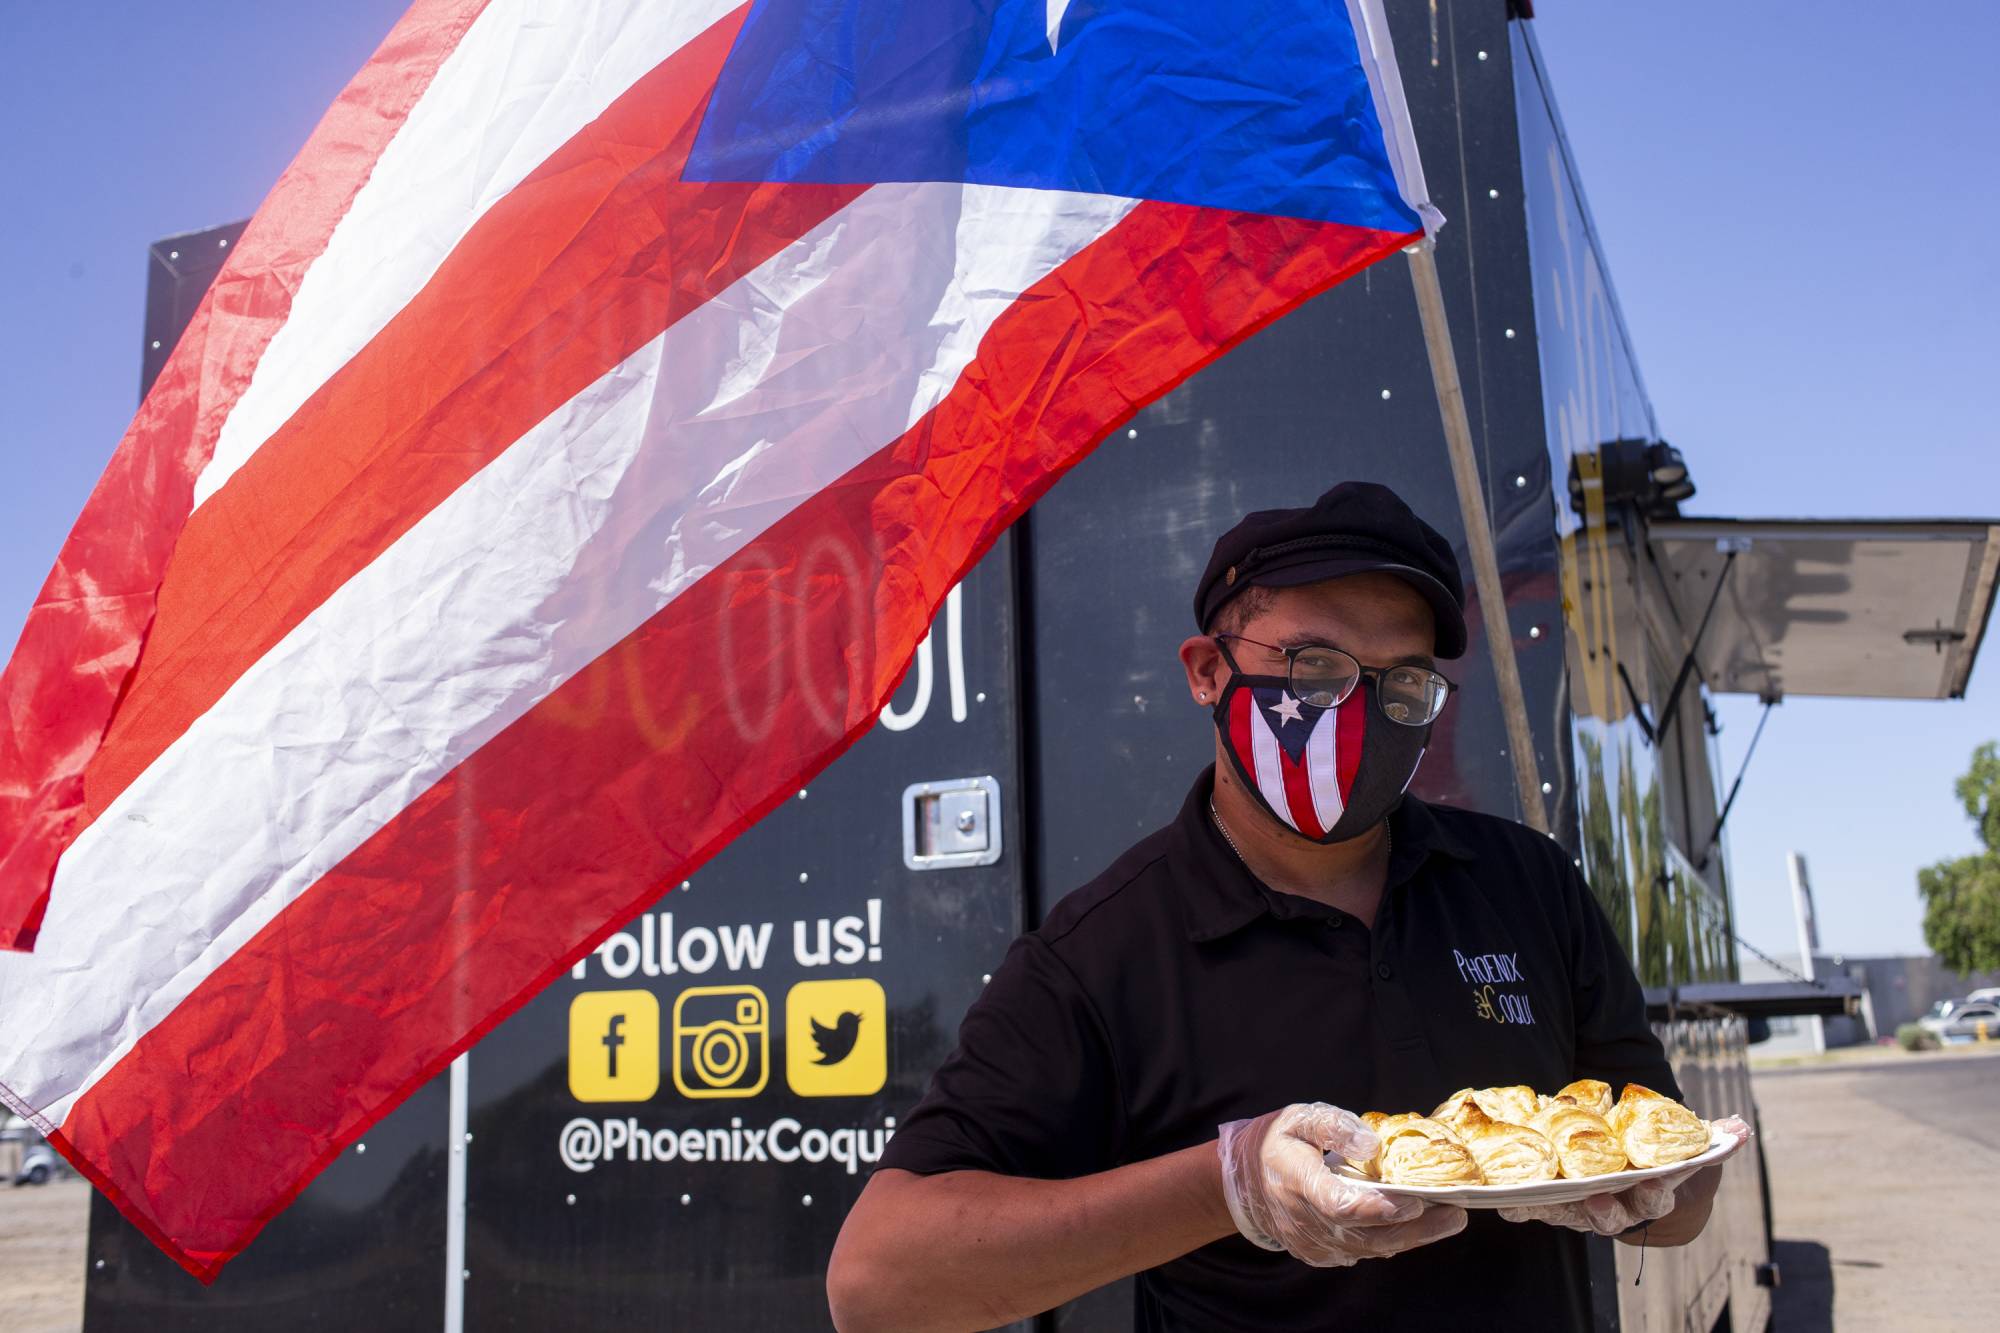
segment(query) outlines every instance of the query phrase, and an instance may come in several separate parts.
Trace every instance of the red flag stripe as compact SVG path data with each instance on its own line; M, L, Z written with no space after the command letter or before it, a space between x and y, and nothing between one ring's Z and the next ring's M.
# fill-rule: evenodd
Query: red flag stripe
M243 674L330 595L528 429L674 323L853 200L863 187L687 183L679 177L710 88L743 17L739 9L651 72L484 217L420 295L194 514L168 569L157 628L86 786L93 819Z
M198 1277L209 1278L343 1146L658 894L659 883L688 873L823 767L875 719L944 594L1020 512L1110 428L1250 332L1410 238L1147 203L1007 309L944 401L904 436L791 513L440 781L239 949L72 1106L56 1140L123 1210ZM818 732L803 750L744 744L738 728L759 718L717 692L769 669L770 704L794 703L778 724ZM784 610L791 623L740 624L743 608ZM200 1201L166 1182L202 1178ZM716 670L724 636L734 641L729 673ZM580 806L567 794L588 789L600 795Z
M1313 798L1310 777L1306 770L1304 751L1300 762L1294 762L1280 744L1277 748L1277 757L1282 775L1286 799L1295 819L1298 831L1307 838L1318 838L1324 833ZM1284 724L1267 715L1264 720L1273 727L1274 739L1276 726L1302 724Z
M1252 693L1244 691L1243 696L1242 714L1249 747L1245 754L1245 762L1251 777L1268 806L1282 818L1296 827L1290 816L1288 800L1285 793L1281 758L1275 738L1262 716L1262 709Z
M649 71L736 8L743 0L593 0L586 14L568 0L502 0L473 23L387 148L292 300L291 317L276 336L217 439L213 455L195 485L195 504L201 505L344 364L353 358L421 291L482 216Z
M1237 755L1241 756L1250 770L1249 779L1253 786L1259 783L1259 777L1255 770L1255 749L1253 737L1251 714L1256 707L1254 696L1249 689L1239 688L1232 696L1228 719L1231 743Z
M30 949L39 928L57 859L82 825L85 770L100 743L154 618L158 585L189 512L198 476L212 455L218 434L291 307L299 282L321 253L380 156L488 0L417 0L323 117L292 166L280 178L202 303L92 493L27 618L17 650L0 681L0 717L15 719L0 734L0 888L0 948Z

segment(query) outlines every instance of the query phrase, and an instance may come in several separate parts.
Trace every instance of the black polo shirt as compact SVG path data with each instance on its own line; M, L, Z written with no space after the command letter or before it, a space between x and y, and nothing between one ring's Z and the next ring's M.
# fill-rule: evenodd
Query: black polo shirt
M1332 907L1262 886L1221 838L1208 814L1213 769L1198 779L1179 816L1056 906L1042 926L1017 940L962 1024L958 1044L887 1146L881 1165L928 1175L966 1168L1034 1178L1075 1178L1212 1140L1219 1124L1301 1101L1324 1101L1356 1111L1427 1111L1457 1088L1526 1083L1547 1092L1583 1076L1680 1095L1628 961L1582 878L1557 842L1508 821L1405 798L1392 818L1388 886L1372 930ZM1233 1236L1139 1275L1136 1326L1142 1330L1351 1329L1377 1319L1394 1328L1588 1328L1583 1242L1577 1234L1476 1212L1464 1233L1425 1248L1343 1269L1317 1269Z

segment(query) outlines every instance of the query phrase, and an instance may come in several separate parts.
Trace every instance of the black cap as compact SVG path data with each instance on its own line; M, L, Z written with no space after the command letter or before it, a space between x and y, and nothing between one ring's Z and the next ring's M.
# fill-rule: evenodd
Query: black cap
M1194 608L1199 629L1206 631L1225 602L1248 586L1290 587L1366 572L1388 573L1401 578L1428 599L1435 616L1437 657L1457 658L1465 651L1464 590L1460 571L1450 544L1388 488L1375 483L1342 482L1326 492L1311 507L1261 511L1249 514L1219 539L1195 593Z

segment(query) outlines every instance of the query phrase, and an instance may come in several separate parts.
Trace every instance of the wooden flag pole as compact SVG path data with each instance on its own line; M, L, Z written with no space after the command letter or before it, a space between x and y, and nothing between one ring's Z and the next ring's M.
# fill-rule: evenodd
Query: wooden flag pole
M1496 679L1525 824L1546 834L1550 825L1508 618L1495 549L1435 259L1434 244L1429 238L1407 250L1450 461L1473 567L1474 581Z

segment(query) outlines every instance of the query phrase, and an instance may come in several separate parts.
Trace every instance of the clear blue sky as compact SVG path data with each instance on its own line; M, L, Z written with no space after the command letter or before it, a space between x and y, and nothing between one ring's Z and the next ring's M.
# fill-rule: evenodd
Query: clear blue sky
M1662 430L1684 451L1700 491L1689 512L1733 516L2000 516L2000 440L1991 388L2000 336L2000 264L1991 238L2000 230L2000 82L1993 74L2000 6L1966 4L1900 14L1855 0L1814 4L1544 0L1534 22ZM1978 741L2000 737L2000 634L1990 635L1965 701L1932 704L1791 699L1774 712L1731 821L1739 932L1761 948L1794 950L1784 852L1804 850L1813 869L1823 947L1853 953L1923 950L1915 869L1978 845L1950 790ZM1723 754L1733 770L1755 725L1755 703L1724 700Z
M2000 232L2000 167L1992 140L2000 109L1991 60L2000 43L2000 7L1957 4L1947 18L1892 20L1878 3L1638 4L1544 0L1537 26L1657 411L1701 487L1692 512L1765 516L2000 514L2000 452L1988 385L2000 328L1993 235ZM135 407L147 244L163 236L248 215L327 105L402 10L399 0L300 5L199 0L173 7L108 3L11 7L9 78L0 85L0 177L11 185L0 233L8 274L0 291L0 644L10 644L53 555ZM1854 953L1921 950L1915 867L1975 846L1949 788L1977 741L2000 736L2000 644L1989 644L1967 702L1929 705L1788 701L1773 718L1736 815L1731 849L1742 933L1768 951L1793 947L1782 854L1795 846L1812 857L1826 946ZM1724 704L1724 753L1733 765L1754 722L1752 707Z

